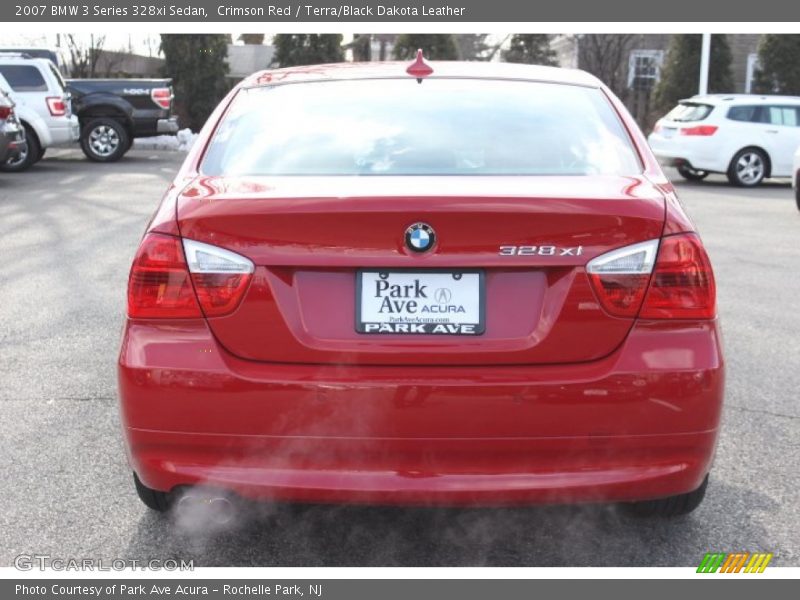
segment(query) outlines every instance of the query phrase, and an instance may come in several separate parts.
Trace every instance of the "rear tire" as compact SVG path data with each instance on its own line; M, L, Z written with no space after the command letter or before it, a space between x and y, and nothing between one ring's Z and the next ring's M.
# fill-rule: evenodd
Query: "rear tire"
M709 171L697 170L692 168L685 165L681 165L677 167L677 169L679 174L685 179L691 181L700 181L704 179L709 175Z
M25 135L27 143L27 149L24 153L19 155L16 159L10 159L0 165L0 169L7 172L21 172L26 170L39 160L42 150L38 138L32 128L24 124Z
M625 510L636 517L675 517L691 513L701 504L704 498L708 484L708 476L707 474L699 488L691 492L674 496L652 500L631 503L624 505Z
M163 492L151 489L146 486L141 482L136 473L133 474L136 491L141 501L149 508L158 512L164 512L168 510L170 506L170 497L168 493Z
M755 148L745 148L737 153L732 159L727 172L727 177L731 184L741 187L754 187L760 184L767 175L768 159L764 152Z
M95 162L114 162L118 160L126 153L130 146L130 138L123 124L114 119L102 117L90 120L82 129L80 139L80 145L86 157Z
M800 172L798 172L796 176L795 187L795 194L796 202L798 210L800 210Z

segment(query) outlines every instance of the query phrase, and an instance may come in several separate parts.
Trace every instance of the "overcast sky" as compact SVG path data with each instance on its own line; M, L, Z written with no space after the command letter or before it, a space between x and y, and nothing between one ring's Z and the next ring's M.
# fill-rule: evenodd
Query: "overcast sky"
M147 56L159 56L160 37L158 33L140 33L128 34L116 32L108 32L102 48L113 51L131 51L136 54ZM21 33L17 34L4 32L0 36L0 46L6 47L11 46L46 47L51 48L60 46L66 50L65 34L51 34ZM79 42L88 46L90 41L90 34L79 33L74 35ZM489 42L498 42L504 38L506 34L489 34ZM352 33L344 33L344 42L352 40ZM232 34L235 41L241 33Z
M113 51L120 50L127 51L131 50L136 54L141 54L147 56L157 56L160 39L159 34L127 34L115 32L109 32L106 37L102 48ZM66 48L65 34L47 34L25 33L16 34L5 32L0 35L0 45L5 46L58 47L60 42L61 48ZM90 34L74 34L75 38L88 46L90 39Z

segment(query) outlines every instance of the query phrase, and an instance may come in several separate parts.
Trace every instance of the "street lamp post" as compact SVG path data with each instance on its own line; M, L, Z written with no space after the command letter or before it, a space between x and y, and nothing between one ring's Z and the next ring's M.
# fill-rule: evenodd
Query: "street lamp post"
M708 84L710 60L711 33L704 33L702 36L701 61L700 66L699 93L700 95L704 95L708 93Z

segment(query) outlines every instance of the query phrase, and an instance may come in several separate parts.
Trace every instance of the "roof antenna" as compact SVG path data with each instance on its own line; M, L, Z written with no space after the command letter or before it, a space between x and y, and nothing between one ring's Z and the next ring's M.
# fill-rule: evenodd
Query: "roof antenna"
M422 83L423 78L433 74L433 68L425 62L422 49L418 49L416 55L416 60L405 70L408 74L416 78L418 83Z

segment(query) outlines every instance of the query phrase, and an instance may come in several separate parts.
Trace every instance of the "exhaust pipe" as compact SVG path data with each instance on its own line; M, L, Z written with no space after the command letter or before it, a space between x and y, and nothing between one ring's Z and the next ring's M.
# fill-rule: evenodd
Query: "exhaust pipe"
M232 502L227 498L223 496L217 496L210 499L209 506L212 520L219 525L227 525L233 520L236 510Z
M193 521L209 521L214 524L222 526L230 523L235 518L236 508L230 499L224 496L194 491L183 493L176 503L174 509L179 519L189 519Z

